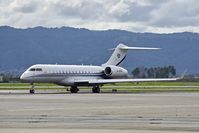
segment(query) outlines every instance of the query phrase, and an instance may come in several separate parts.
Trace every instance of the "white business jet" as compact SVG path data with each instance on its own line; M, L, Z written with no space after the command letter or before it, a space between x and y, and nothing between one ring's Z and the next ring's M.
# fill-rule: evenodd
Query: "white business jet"
M100 66L78 65L60 65L38 64L34 65L29 68L21 75L20 79L26 82L28 82L32 84L32 88L30 89L30 93L34 93L35 92L33 83L52 83L64 86L71 86L70 91L72 93L76 93L79 91L78 86L92 86L92 92L95 93L100 93L100 86L104 84L112 83L133 82L137 82L158 81L172 81L180 79L178 78L156 78L132 79L128 79L128 71L120 66L120 65L125 58L128 50L158 50L159 48L134 47L129 47L123 44L120 44L115 48L111 50L115 50L114 51L112 55L108 61Z

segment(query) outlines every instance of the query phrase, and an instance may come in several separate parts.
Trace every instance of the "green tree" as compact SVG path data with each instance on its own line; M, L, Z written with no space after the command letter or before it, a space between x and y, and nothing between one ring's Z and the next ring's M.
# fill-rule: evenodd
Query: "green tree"
M132 71L132 73L134 77L138 77L140 73L140 71L138 67L136 68Z

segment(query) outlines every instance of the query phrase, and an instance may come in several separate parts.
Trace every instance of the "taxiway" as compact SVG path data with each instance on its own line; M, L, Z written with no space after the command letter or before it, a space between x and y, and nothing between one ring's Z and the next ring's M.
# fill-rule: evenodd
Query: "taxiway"
M95 132L110 132L119 133L123 132L146 133L171 133L194 132L199 132L199 93L155 93L133 94L134 93L126 94L119 94L115 93L109 94L46 94L33 94L35 95L25 94L0 94L0 132L10 133L13 132L45 132L49 133L54 132Z

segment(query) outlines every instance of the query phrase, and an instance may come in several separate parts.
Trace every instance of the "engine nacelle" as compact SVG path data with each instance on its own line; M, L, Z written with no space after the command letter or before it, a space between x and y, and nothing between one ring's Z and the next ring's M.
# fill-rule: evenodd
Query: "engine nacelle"
M110 66L105 67L104 71L105 75L111 78L124 78L128 76L128 71L125 69L121 67L114 66L110 65Z

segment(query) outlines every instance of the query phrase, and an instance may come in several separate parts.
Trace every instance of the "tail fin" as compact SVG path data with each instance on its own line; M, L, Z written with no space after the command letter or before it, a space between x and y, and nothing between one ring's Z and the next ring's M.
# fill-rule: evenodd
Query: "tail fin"
M115 48L111 50L114 50L113 54L111 56L108 61L104 64L101 65L103 66L112 65L117 66L121 64L125 58L128 50L157 50L161 48L155 48L139 47L129 47L123 44L120 44Z

